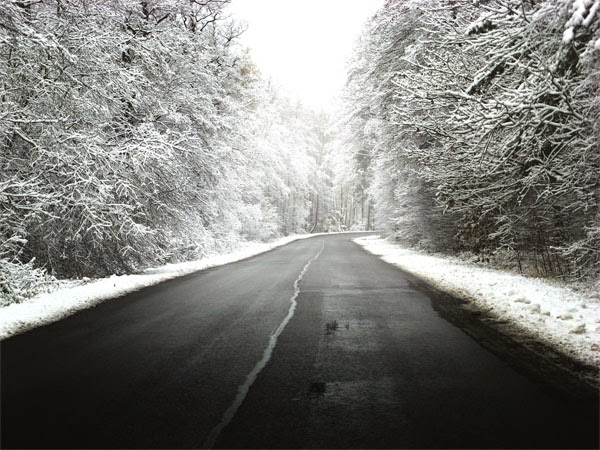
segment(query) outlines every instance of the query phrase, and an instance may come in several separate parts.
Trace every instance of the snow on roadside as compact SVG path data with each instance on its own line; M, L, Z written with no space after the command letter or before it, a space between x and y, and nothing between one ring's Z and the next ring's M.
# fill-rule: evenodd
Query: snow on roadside
M54 322L66 317L80 310L88 308L108 299L118 297L143 288L171 279L205 269L234 262L256 255L297 240L308 238L319 234L304 234L285 237L270 243L249 243L239 250L231 253L205 258L199 260L174 264L169 264L159 267L147 269L139 274L116 276L94 280L86 284L70 285L48 293L39 294L21 303L11 304L0 309L0 340L36 327Z
M429 255L405 248L376 236L355 238L354 241L370 252L437 287L456 296L467 299L492 316L509 321L513 325L525 330L533 336L584 363L600 368L600 300L591 293L579 292L561 283L548 280L531 278L499 270L484 268L449 257Z

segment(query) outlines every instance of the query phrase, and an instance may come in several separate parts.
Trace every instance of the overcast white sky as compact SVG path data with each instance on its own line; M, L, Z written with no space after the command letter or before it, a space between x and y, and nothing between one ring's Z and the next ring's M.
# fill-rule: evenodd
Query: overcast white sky
M247 23L248 29L242 37L242 43L251 49L251 55L265 77L269 77L309 106L328 109L345 82L346 70L346 63L352 52L353 45L360 34L364 23L382 4L384 0L232 0L229 11L234 18Z

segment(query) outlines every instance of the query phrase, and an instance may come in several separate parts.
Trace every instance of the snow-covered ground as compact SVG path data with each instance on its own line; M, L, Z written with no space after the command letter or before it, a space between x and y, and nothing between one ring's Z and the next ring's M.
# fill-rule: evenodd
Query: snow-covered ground
M513 325L525 330L539 340L584 363L600 367L600 300L598 293L578 291L564 284L548 280L531 278L503 271L480 267L451 257L429 255L405 248L376 236L368 236L353 240L370 252L435 286L439 289L468 300L487 313L498 318L510 321Z
M194 261L175 264L169 264L159 267L147 269L139 274L116 276L94 280L84 284L79 281L63 283L64 287L54 291L37 295L21 303L13 304L0 308L0 339L4 339L18 333L43 325L57 321L72 314L77 311L91 307L107 299L118 297L145 287L201 270L241 260L300 239L306 239L317 234L304 234L285 237L270 243L249 243L239 250L232 253L205 258Z

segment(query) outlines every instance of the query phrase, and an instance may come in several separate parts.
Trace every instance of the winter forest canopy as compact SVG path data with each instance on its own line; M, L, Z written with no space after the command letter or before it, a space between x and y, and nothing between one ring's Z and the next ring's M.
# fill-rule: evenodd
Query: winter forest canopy
M365 171L379 226L390 229L407 243L445 252L471 251L483 258L513 263L533 274L572 277L593 276L598 270L600 247L599 183L600 27L599 0L520 0L460 1L390 0L371 22L357 50L349 75L347 98L348 119L345 128L360 168Z
M237 40L245 28L226 16L227 0L10 0L0 2L0 292L3 302L20 301L57 277L99 276L136 271L158 263L181 261L232 248L245 240L265 240L292 233L374 228L388 231L405 244L450 253L468 252L497 264L510 264L531 275L589 278L598 275L600 246L600 135L600 0L388 0L366 25L349 65L348 79L338 113L318 112L285 95L265 79Z

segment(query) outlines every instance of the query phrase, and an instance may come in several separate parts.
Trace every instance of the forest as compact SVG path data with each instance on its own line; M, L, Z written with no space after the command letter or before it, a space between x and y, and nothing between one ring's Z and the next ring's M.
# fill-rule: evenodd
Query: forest
M2 303L19 302L55 280L135 272L151 265L190 260L229 250L246 241L265 240L296 233L369 229L384 230L403 244L429 251L467 255L530 275L589 280L599 275L600 235L600 25L599 0L388 0L365 27L348 67L348 79L338 114L316 111L286 95L262 75L238 40L245 28L226 16L227 0L10 0L0 2L0 293Z
M332 137L328 117L282 95L260 75L245 51L234 45L243 29L223 14L228 1L46 0L0 2L0 285L3 296L16 301L52 277L102 276L136 271L150 264L187 260L230 249L243 240L263 240L298 232L339 230L354 222L355 213L351 161L346 161L347 171L339 171L341 161L332 159Z
M345 132L359 171L364 171L378 226L391 232L403 243L431 251L474 255L478 260L513 269L529 275L581 279L598 276L600 251L600 114L600 2L591 0L497 0L432 2L421 0L389 0L370 22L356 50L347 82Z

